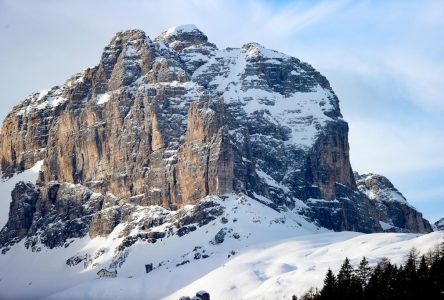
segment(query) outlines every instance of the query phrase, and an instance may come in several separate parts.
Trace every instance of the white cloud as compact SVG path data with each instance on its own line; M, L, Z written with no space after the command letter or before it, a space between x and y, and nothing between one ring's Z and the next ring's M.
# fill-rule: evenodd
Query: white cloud
M444 112L444 69L442 68L442 64L437 64L434 59L428 59L425 57L407 57L398 54L396 57L392 57L388 62L390 68L393 73L393 77L397 78L403 85L408 93L407 98L419 106L426 110L431 111L439 110Z

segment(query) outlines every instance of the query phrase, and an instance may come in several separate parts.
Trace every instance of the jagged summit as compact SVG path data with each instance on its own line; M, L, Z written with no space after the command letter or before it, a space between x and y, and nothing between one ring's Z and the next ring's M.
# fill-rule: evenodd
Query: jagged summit
M189 33L194 33L198 32L200 34L204 34L193 24L185 24L183 25L172 27L166 30L164 33L169 36L179 36L180 34Z
M155 40L156 41L165 43L168 47L173 49L175 51L181 51L186 48L191 47L204 46L212 48L216 48L215 44L208 43L208 37L193 24L188 24L184 25L170 28L159 35Z

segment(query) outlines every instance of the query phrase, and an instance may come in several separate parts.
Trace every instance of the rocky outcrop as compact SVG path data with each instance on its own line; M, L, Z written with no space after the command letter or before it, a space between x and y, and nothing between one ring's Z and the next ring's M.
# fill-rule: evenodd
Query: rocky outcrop
M443 218L439 220L434 223L434 230L437 231L444 231L444 218Z
M190 105L187 124L187 132L184 140L184 144L178 149L177 181L179 188L179 194L183 202L187 203L196 201L208 195L222 195L233 190L233 158L232 149L228 135L228 127L224 124L224 120L226 112L222 101L212 103L200 102L194 102Z
M418 232L425 233L433 231L431 225L427 220L423 219L422 214L410 205L405 198L393 185L386 177L375 174L366 174L360 175L355 173L356 182L360 192L366 195L371 202L376 208L377 216L375 216L380 222L384 231L395 231Z
M51 89L32 94L21 103L13 108L12 112L9 113L3 123L0 135L0 155L1 169L3 177L10 177L16 172L20 172L33 166L36 162L45 158L49 133L51 126L66 105L69 91L66 87L55 87Z
M138 209L160 206L173 211L198 202L207 195L222 195L232 191L248 195L278 211L290 210L321 226L336 230L381 231L385 222L406 231L425 232L431 228L420 214L408 205L393 205L386 201L376 201L364 190L358 190L349 161L348 125L342 118L338 100L327 79L308 64L255 43L248 43L239 48L218 49L196 26L188 25L169 29L153 40L140 30L130 30L118 33L105 48L99 64L72 77L63 86L33 94L15 107L5 120L0 135L0 154L2 173L5 178L30 167L43 158L44 164L36 186L17 186L9 223L1 232L0 246L25 237L31 247L39 241L50 247L64 244L68 239L88 234L92 237L110 234L117 225L132 218ZM160 222L162 218L153 220L145 216L147 222Z
M13 244L26 236L33 223L33 217L36 207L36 203L39 198L40 194L39 190L33 185L29 183L19 182L12 192L12 201L10 205L9 215L7 223L0 233L0 239L1 243L0 246L5 247Z

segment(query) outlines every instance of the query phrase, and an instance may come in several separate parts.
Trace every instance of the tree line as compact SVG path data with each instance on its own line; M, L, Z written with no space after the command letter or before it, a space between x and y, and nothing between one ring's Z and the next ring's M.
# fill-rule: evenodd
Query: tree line
M400 299L406 300L413 299L444 299L444 241L426 253L422 255L414 248L410 250L403 264L399 265L392 264L389 259L383 258L377 263L375 267L370 267L368 260L364 256L357 268L353 268L348 258L345 259L338 273L334 274L330 268L325 275L323 286L320 290L312 288L301 297L302 300L315 300L336 299L340 300L344 299L351 300L355 299L359 300ZM292 300L297 300L297 296L292 296Z

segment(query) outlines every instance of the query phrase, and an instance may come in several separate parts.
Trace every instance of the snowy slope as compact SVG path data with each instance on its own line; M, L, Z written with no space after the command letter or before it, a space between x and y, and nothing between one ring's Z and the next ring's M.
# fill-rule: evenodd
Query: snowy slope
M202 289L209 291L213 299L287 299L293 294L302 295L310 286L320 286L326 271L331 266L336 273L346 255L353 264L358 264L364 254L373 263L383 256L387 257L398 263L402 262L405 254L413 245L424 252L444 237L444 233L433 233L425 235L405 234L365 234L346 232L296 236L280 240L248 245L231 258L226 258L230 248L238 249L231 243L226 245L212 257L169 269L156 270L149 274L144 274L141 266L143 262L134 257L129 265L121 270L117 279L98 279L83 283L67 290L52 295L47 299L77 299L81 298L96 299L177 299L183 295L191 295ZM147 249L139 249L138 255L142 257L147 255Z
M280 213L247 197L233 194L221 200L225 212L215 220L183 236L171 235L152 243L139 241L122 252L117 251L123 239L124 224L119 225L108 238L86 238L73 240L69 247L50 249L43 247L39 253L24 249L23 242L15 245L13 249L0 257L0 298L15 299L110 299L177 299L182 295L189 295L203 289L209 291L213 299L274 299L302 293L311 286L321 284L327 267L338 268L346 255L356 264L365 254L373 264L384 255L400 263L406 253L413 245L425 251L444 237L444 232L424 235L384 233L380 234L366 234L347 232L331 232L314 226L292 211ZM116 259L116 253L123 253L124 262L118 269L118 278L98 279L96 273L103 268L108 268ZM76 255L82 257L89 255L88 259L74 266L67 266L66 260ZM223 242L217 243L215 237L222 228L226 233ZM145 274L145 263L154 265L154 269L150 274ZM177 213L187 213L193 206L189 206ZM159 208L149 213L165 213ZM204 201L216 200L217 197L207 197ZM155 229L160 232L164 224Z

